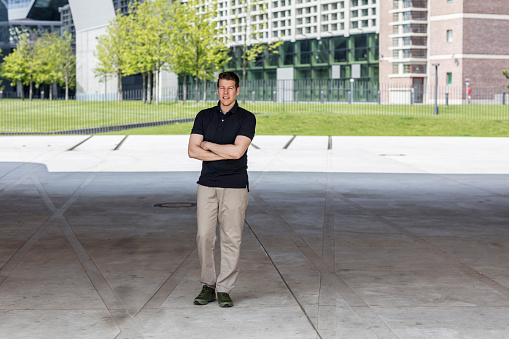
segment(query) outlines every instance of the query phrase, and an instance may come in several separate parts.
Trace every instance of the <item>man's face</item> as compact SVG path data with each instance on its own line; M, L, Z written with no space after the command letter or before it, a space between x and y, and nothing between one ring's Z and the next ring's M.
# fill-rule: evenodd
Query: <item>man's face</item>
M219 79L219 85L217 89L217 94L219 95L219 99L222 105L226 107L231 107L235 104L237 96L238 96L240 89L235 87L235 81L231 80Z

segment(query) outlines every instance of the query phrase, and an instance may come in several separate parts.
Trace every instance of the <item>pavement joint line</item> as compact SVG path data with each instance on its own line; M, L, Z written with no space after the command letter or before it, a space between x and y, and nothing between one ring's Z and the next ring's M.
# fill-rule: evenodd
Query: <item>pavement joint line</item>
M55 223L54 217L49 217L25 242L4 264L0 269L0 287L10 275L10 274L21 261L25 256L46 232L50 225Z
M114 291L86 251L64 215L65 211L75 202L90 183L96 177L96 172L91 172L61 207L57 209L36 175L32 174L33 182L47 207L53 214L50 218L51 221L55 220L71 246L83 269L91 283L115 322L121 331L121 325L126 319L130 319L129 311L124 307ZM32 240L29 245L23 250L22 256L18 256L16 265L31 248L42 236L46 231L48 227L47 225L42 233ZM2 280L3 273L0 277L0 286L7 276ZM102 162L109 156L107 156L100 161ZM92 136L86 139L82 143L91 138Z
M320 274L320 284L318 310L319 312L321 306L328 306L327 301L332 297L327 286L333 286L341 298L347 303L351 310L358 314L373 333L380 338L397 338L393 331L379 318L375 311L374 312L337 273L335 269L335 261L331 262L335 257L334 214L334 199L337 193L334 190L334 173L327 171L327 182L325 186L305 174L300 175L321 187L325 187L326 195L324 210L323 249L322 257L319 257L309 246L280 215L275 212L258 194L253 193L253 197L266 213L277 220L283 230L317 270ZM261 245L275 267L277 268L276 264L272 260L267 250ZM320 317L317 318L318 326L316 329L320 332ZM280 274L283 281L291 291L290 287L282 275ZM364 312L358 312L356 307L363 307ZM264 172L255 180L260 180L266 172ZM251 227L250 228L257 240L261 243ZM302 306L303 313L310 319L304 308ZM321 319L326 324L328 319ZM332 314L327 313L327 318ZM334 248L331 249L332 241ZM322 291L326 292L324 297ZM328 155L331 154L329 150ZM298 244L301 242L305 244Z
M190 270L191 266L195 264L197 256L195 247L186 257L176 269L170 274L166 280L148 300L142 308L132 317L118 323L121 330L121 332L117 338L126 338L139 337L141 332L142 325L147 323L153 315L153 312L159 310L174 290L186 276Z
M507 199L509 199L509 196L507 195L502 194L477 186L464 182L458 179L454 179L449 176L451 175L445 174L433 174L435 175L446 180L469 187L474 188L481 191L487 192L494 195Z
M318 255L302 238L279 214L275 212L265 200L257 193L252 193L253 197L256 202L260 205L265 212L278 222L279 225L282 229L289 237L294 243L299 250L312 262L319 257Z
M15 180L6 186L0 189L0 193L5 193L11 190L17 186L24 181L31 178L31 175L29 174L25 174L27 175L24 175Z
M113 150L115 151L119 150L128 137L130 135L125 135L123 139L120 142Z
M89 136L77 144L72 147L66 150L69 151L73 151L78 147L83 144L87 141L93 137L93 135L91 135Z
M447 252L434 245L428 241L407 230L391 221L363 207L340 194L338 195L342 200L366 214L371 216L404 235L424 245L428 249L444 261L449 263L464 273L473 278L499 292L509 297L509 287L503 285L485 275L469 266Z
M83 191L93 179L96 173L91 173L66 202L58 209L55 207L51 199L38 179L34 176L34 182L43 200L47 206L53 213L52 219L56 219L57 223L65 236L92 285L117 324L118 327L118 315L110 310L121 311L121 318L124 318L130 314L120 301L111 287L95 264L93 260L88 254L65 217L64 213L79 197Z
M49 227L52 223L57 222L60 217L62 217L65 211L70 206L69 201L75 201L74 197L78 194L80 194L82 190L77 189L64 205L58 209L55 206L37 177L32 171L32 166L29 167L31 173L26 175L25 177L31 177L32 180L45 204L52 214L25 242L4 264L0 269L0 285L2 285L12 271L21 261L24 257L46 232Z
M170 274L166 280L152 296L136 315L136 316L141 313L146 309L157 309L161 308L164 303L178 285L185 277L197 260L197 255L196 254L197 250L196 246L186 257L176 269Z
M295 135L283 146L283 150L284 149L286 150L295 139L296 137L296 135Z
M270 261L272 265L275 269L283 282L292 296L299 306L301 310L316 333L319 339L323 339L319 332L317 327L313 323L310 317L306 311L304 306L299 300L292 289L275 263L270 255L270 254L266 248L260 240L257 235L249 224L247 220L244 221L254 236L267 257Z

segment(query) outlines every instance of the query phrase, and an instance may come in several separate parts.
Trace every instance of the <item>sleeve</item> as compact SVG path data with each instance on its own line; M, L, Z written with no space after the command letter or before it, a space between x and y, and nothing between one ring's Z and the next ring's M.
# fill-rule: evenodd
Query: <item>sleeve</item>
M256 118L254 114L250 112L249 111L241 124L238 134L239 135L245 136L251 139L251 140L254 138L256 125Z
M191 134L195 134L204 135L203 120L203 111L200 111L195 118L192 130L191 129Z

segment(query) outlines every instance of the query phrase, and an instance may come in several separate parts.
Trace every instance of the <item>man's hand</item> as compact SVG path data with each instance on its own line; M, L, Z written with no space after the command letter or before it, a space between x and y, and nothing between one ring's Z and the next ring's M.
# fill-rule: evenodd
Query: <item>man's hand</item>
M222 145L206 141L201 142L200 146L203 150L212 152L226 159L238 159L242 157L245 153L251 142L251 139L245 136L240 135L235 138L234 144L230 144Z
M188 153L189 157L204 161L208 161L225 160L225 158L209 150L202 149L203 136L199 134L191 134L190 137L188 147Z
M207 151L211 151L210 150L207 146L207 144L208 144L210 143L206 141L202 141L201 145L200 146L203 150Z

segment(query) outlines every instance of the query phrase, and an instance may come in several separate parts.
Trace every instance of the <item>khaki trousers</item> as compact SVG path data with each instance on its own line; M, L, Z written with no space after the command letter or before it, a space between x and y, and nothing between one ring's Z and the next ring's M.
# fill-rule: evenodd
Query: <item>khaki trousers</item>
M216 288L217 292L224 292L229 293L234 288L239 272L240 249L246 208L248 204L249 196L247 188L220 188L198 185L197 196L197 247L201 268L201 283L210 287ZM221 261L219 274L216 279L216 272L214 258L214 251L216 240L216 228L219 223L220 239Z

